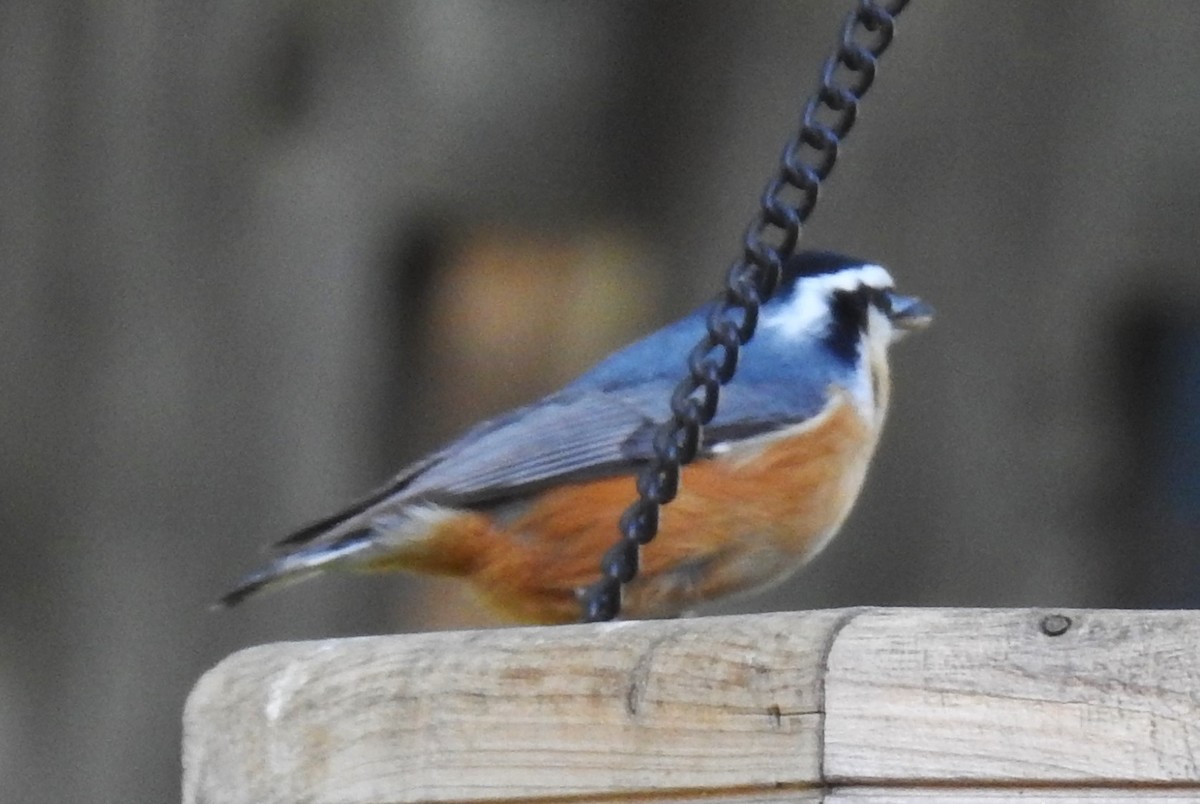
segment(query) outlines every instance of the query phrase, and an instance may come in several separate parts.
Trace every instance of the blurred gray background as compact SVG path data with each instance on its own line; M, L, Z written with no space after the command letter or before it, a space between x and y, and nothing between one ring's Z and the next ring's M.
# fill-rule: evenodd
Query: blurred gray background
M471 422L552 389L616 345L681 313L715 292L849 2L663 3L17 2L0 7L0 802L161 802L178 800L180 712L191 683L228 652L259 642L484 624L449 584L382 578L320 580L221 614L207 605L260 559L258 546L358 495ZM830 550L786 587L720 611L861 605L1181 607L1200 604L1200 78L1200 5L1176 2L942 2L912 6L803 241L880 261L940 311L935 327L896 349L894 414L860 505Z

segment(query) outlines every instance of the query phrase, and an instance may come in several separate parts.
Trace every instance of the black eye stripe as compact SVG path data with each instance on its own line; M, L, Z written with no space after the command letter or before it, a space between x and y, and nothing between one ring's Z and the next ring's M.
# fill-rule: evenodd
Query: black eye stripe
M837 289L832 293L831 308L832 313L835 318L863 327L866 325L868 305L874 302L873 289L861 284L856 289L852 290Z
M886 315L892 314L892 294L887 290L876 288L869 288L870 297L870 301Z
M870 300L868 296L869 289L861 285L855 291L835 290L830 297L830 307L831 319L829 328L825 335L826 344L834 354L851 364L858 359L859 344L862 334L866 332Z

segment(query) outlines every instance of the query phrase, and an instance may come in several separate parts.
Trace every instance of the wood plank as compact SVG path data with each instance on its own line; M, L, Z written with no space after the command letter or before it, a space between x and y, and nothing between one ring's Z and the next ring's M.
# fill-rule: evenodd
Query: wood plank
M1200 619L1195 612L991 610L863 610L843 627L830 653L826 686L825 770L829 781L915 786L924 783L1088 783L1095 786L1186 785L1194 798L1200 794ZM1049 636L1042 628L1043 618L1058 612L1071 619L1071 626L1059 636Z
M820 780L820 678L827 644L846 612L812 612L670 621L428 634L268 645L235 653L203 677L189 698L185 713L184 804L268 804L276 802L371 804L417 801L583 800L683 800L702 792L719 801L814 800L803 788Z
M822 800L824 804L1001 804L1007 802L1062 804L1153 804L1157 801L1172 804L1197 800L1196 791L1164 789L1121 790L1087 787L1057 788L1008 786L996 788L967 788L954 786L914 788L870 787L835 788Z

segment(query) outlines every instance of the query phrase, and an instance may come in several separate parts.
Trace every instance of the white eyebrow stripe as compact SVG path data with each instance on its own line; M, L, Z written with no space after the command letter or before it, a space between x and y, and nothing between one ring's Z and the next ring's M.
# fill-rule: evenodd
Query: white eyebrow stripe
M894 287L894 282L889 272L878 264L861 264L828 274L801 278L796 283L791 298L783 301L779 306L762 317L760 324L765 329L774 331L786 339L794 339L802 335L822 330L828 321L829 313L829 294L836 290L852 291L863 285L880 289Z

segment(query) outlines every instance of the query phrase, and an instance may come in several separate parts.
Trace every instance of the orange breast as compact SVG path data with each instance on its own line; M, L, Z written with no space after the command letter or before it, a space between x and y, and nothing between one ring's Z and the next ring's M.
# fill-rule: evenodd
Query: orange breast
M739 447L736 452L696 462L683 470L678 498L662 509L659 535L642 550L639 576L626 590L622 610L631 617L672 615L699 602L780 581L809 559L842 524L861 487L878 434L847 399L841 397L821 417L780 438ZM617 521L636 496L633 477L625 476L559 487L544 493L520 509L501 515L470 514L449 520L423 541L420 552L396 563L406 568L467 576L484 600L506 617L525 622L569 622L578 618L577 590L597 579L600 557L618 538Z

